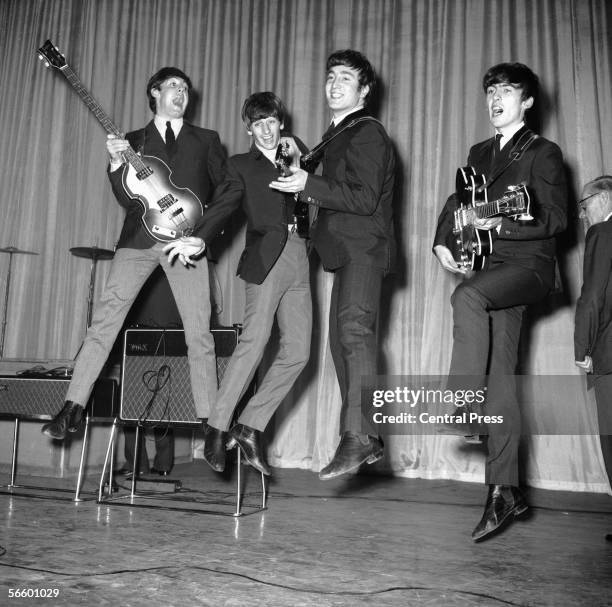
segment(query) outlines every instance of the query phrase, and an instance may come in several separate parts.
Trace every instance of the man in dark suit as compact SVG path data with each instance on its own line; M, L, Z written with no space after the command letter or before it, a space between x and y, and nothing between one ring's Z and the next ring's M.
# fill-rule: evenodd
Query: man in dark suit
M329 339L342 399L342 410L340 423L341 439L331 462L320 471L319 476L323 481L356 469L363 463L373 463L383 456L383 445L371 420L362 415L361 404L362 376L374 376L377 372L377 321L383 277L395 267L395 246L392 210L395 164L393 146L383 126L369 115L366 107L372 96L376 75L368 59L354 49L333 52L327 60L325 93L332 116L332 126L323 139L329 141L322 153L322 175L314 175L297 168L290 177L281 177L270 185L282 192L299 193L299 198L313 207L316 216L311 229L312 242L326 270L334 273L329 319Z
M228 162L226 179L216 190L212 201L204 216L204 227L200 236L209 243L220 231L231 214L241 206L247 217L246 243L236 272L245 282L246 299L242 334L222 380L217 401L211 411L205 430L204 457L214 470L221 471L225 468L226 443L236 441L250 464L265 475L271 474L262 449L262 432L308 361L310 351L312 312L308 259L305 241L296 231L295 198L273 191L267 186L279 173L275 161L286 117L285 105L273 92L257 92L248 97L243 104L242 120L253 141L249 152L232 156ZM278 351L258 386L256 393L250 398L234 426L230 427L235 408L251 382L270 339L275 318L279 329Z
M123 139L109 136L106 146L110 156L109 178L117 201L127 212L105 287L77 359L64 406L51 422L43 426L42 432L55 439L64 439L67 432L75 432L82 424L84 408L88 401L93 385L106 361L125 318L145 281L157 266L161 265L167 276L183 322L188 352L192 389L197 415L204 419L216 397L217 385L214 343L209 327L211 309L207 260L194 261L202 256L204 249L197 235L201 227L201 219L196 222L191 236L183 236L167 244L156 240L142 223L143 207L137 199L128 195L125 184L139 182L138 177L124 160L130 146L138 153L155 157L164 162L172 172L172 182L179 188L189 188L205 206L216 185L224 179L225 155L216 132L191 125L183 120L192 87L189 77L175 67L164 67L151 77L146 88L150 108L156 116L144 129L131 132ZM171 260L165 257L172 252Z
M574 341L576 365L588 373L593 374L590 384L594 387L597 405L601 449L609 482L612 482L612 262L612 175L604 175L593 180L584 187L580 203L581 217L585 220L586 234L583 270L583 286L576 307ZM605 539L612 542L612 534L608 534Z
M488 179L488 201L498 200L512 186L525 183L530 198L532 219L516 220L501 216L474 220L475 227L492 232L494 246L483 270L474 274L458 263L448 245L453 239L455 197L451 196L440 215L434 243L434 251L442 268L466 277L452 294L453 318L453 346L448 385L449 389L486 389L485 415L501 416L503 423L487 424L488 437L485 481L489 488L484 514L471 535L475 541L483 540L526 510L527 506L519 490L518 451L521 429L520 410L517 402L515 377L523 313L528 305L543 299L555 285L555 236L566 228L567 187L562 155L557 145L541 137L533 138L525 123L525 113L534 105L538 84L537 76L526 66L518 63L503 63L493 67L484 75L483 84L489 118L497 136L475 145L469 151L468 164Z

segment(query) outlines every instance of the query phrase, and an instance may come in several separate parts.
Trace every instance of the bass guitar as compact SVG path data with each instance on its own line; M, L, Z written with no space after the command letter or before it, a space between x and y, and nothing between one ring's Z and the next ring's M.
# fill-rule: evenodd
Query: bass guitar
M153 156L145 156L137 153L130 146L123 154L126 161L122 181L124 189L129 197L138 201L143 207L142 223L151 237L160 242L168 242L184 236L191 235L196 224L203 215L203 206L198 197L189 189L177 187L172 181L170 168L161 160ZM46 61L46 66L59 69L108 133L123 139L123 135L87 90L76 74L68 65L65 58L49 39L38 50L39 58Z
M456 262L465 269L477 271L483 269L487 256L493 252L493 237L492 230L479 229L474 227L475 218L483 219L495 216L502 215L523 221L528 221L534 219L530 214L530 200L528 192L524 184L510 186L502 197L494 201L488 201L487 197L486 182L484 175L476 173L475 169L469 165L458 169L456 176L456 192L458 204L454 212L454 223L453 234L455 238L455 248L453 255Z

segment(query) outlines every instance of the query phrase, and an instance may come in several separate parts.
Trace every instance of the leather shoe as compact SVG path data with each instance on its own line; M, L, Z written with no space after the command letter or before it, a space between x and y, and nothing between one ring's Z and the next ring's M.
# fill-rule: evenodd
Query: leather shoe
M496 532L500 531L504 526L512 522L513 517L517 517L527 511L528 507L522 495L517 487L505 485L490 485L486 505L482 518L472 533L472 539L477 542L486 539Z
M225 469L226 457L226 445L228 437L228 433L218 429L206 423L204 431L204 458L214 471L221 472Z
M367 437L367 443L364 443L358 434L351 432L344 432L334 455L330 463L319 472L319 478L322 480L328 480L354 470L358 468L364 463L372 464L382 458L383 454L383 444L381 440L368 435Z
M82 406L72 401L66 401L60 412L48 423L44 425L41 430L45 435L58 440L64 440L67 432L73 433L79 430L83 423L85 410Z
M261 432L257 430L241 424L236 424L229 430L230 441L228 444L228 450L238 444L244 457L250 465L263 474L269 476L272 472L266 463L264 458L262 445Z

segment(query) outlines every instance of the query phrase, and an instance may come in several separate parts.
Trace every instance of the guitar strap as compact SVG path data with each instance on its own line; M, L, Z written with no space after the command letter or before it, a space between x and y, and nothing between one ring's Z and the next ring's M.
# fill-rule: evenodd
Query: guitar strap
M308 153L301 157L300 161L303 167L307 167L312 163L315 162L310 168L314 170L320 161L320 155L323 149L334 139L343 132L361 122L368 121L373 121L383 125L379 120L370 116L363 116L352 120L343 127L328 138L323 140L318 144Z
M322 152L327 145L334 139L343 132L361 122L370 121L376 122L382 125L380 121L370 116L363 116L352 120L339 130L326 139L317 144L311 151L300 158L300 167L309 172L313 172L320 162ZM304 202L297 202L299 210L298 214L306 213L308 217L308 224L312 225L317 218L319 207L310 208L310 205Z
M512 163L520 159L524 153L538 136L529 129L526 129L525 131L514 145L510 153L510 157L507 163L503 165L500 169L496 171L488 178L486 182L478 188L479 192L484 191L502 175Z

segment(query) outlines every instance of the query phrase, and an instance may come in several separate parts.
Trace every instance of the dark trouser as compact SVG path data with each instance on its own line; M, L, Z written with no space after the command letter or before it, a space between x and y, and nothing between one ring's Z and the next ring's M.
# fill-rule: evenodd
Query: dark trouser
M612 483L612 374L595 376L594 385L597 407L601 448L609 483Z
M356 433L377 436L378 432L371 422L362 415L361 398L362 376L374 376L377 372L377 319L380 302L381 289L384 272L382 268L353 264L349 264L335 271L331 297L329 320L329 335L331 352L339 384L342 404L340 427L341 432L351 431Z
M503 424L487 424L488 439L487 444L488 452L485 475L485 483L518 486L518 448L520 440L521 424L520 411L516 394L516 372L522 317L526 306L545 297L549 290L535 271L506 263L498 263L485 270L475 274L457 287L451 299L454 314L453 347L448 388L453 390L486 388L486 403L482 412L486 415L503 416Z
M155 455L153 466L156 470L169 472L172 469L174 461L174 434L171 428L162 427L154 429L155 445ZM124 454L128 468L137 469L140 474L147 474L149 471L149 460L146 445L145 435L143 429L140 430L139 439L139 462L138 467L134 466L134 460L136 428L127 426L124 429L124 436L125 440L124 449Z

